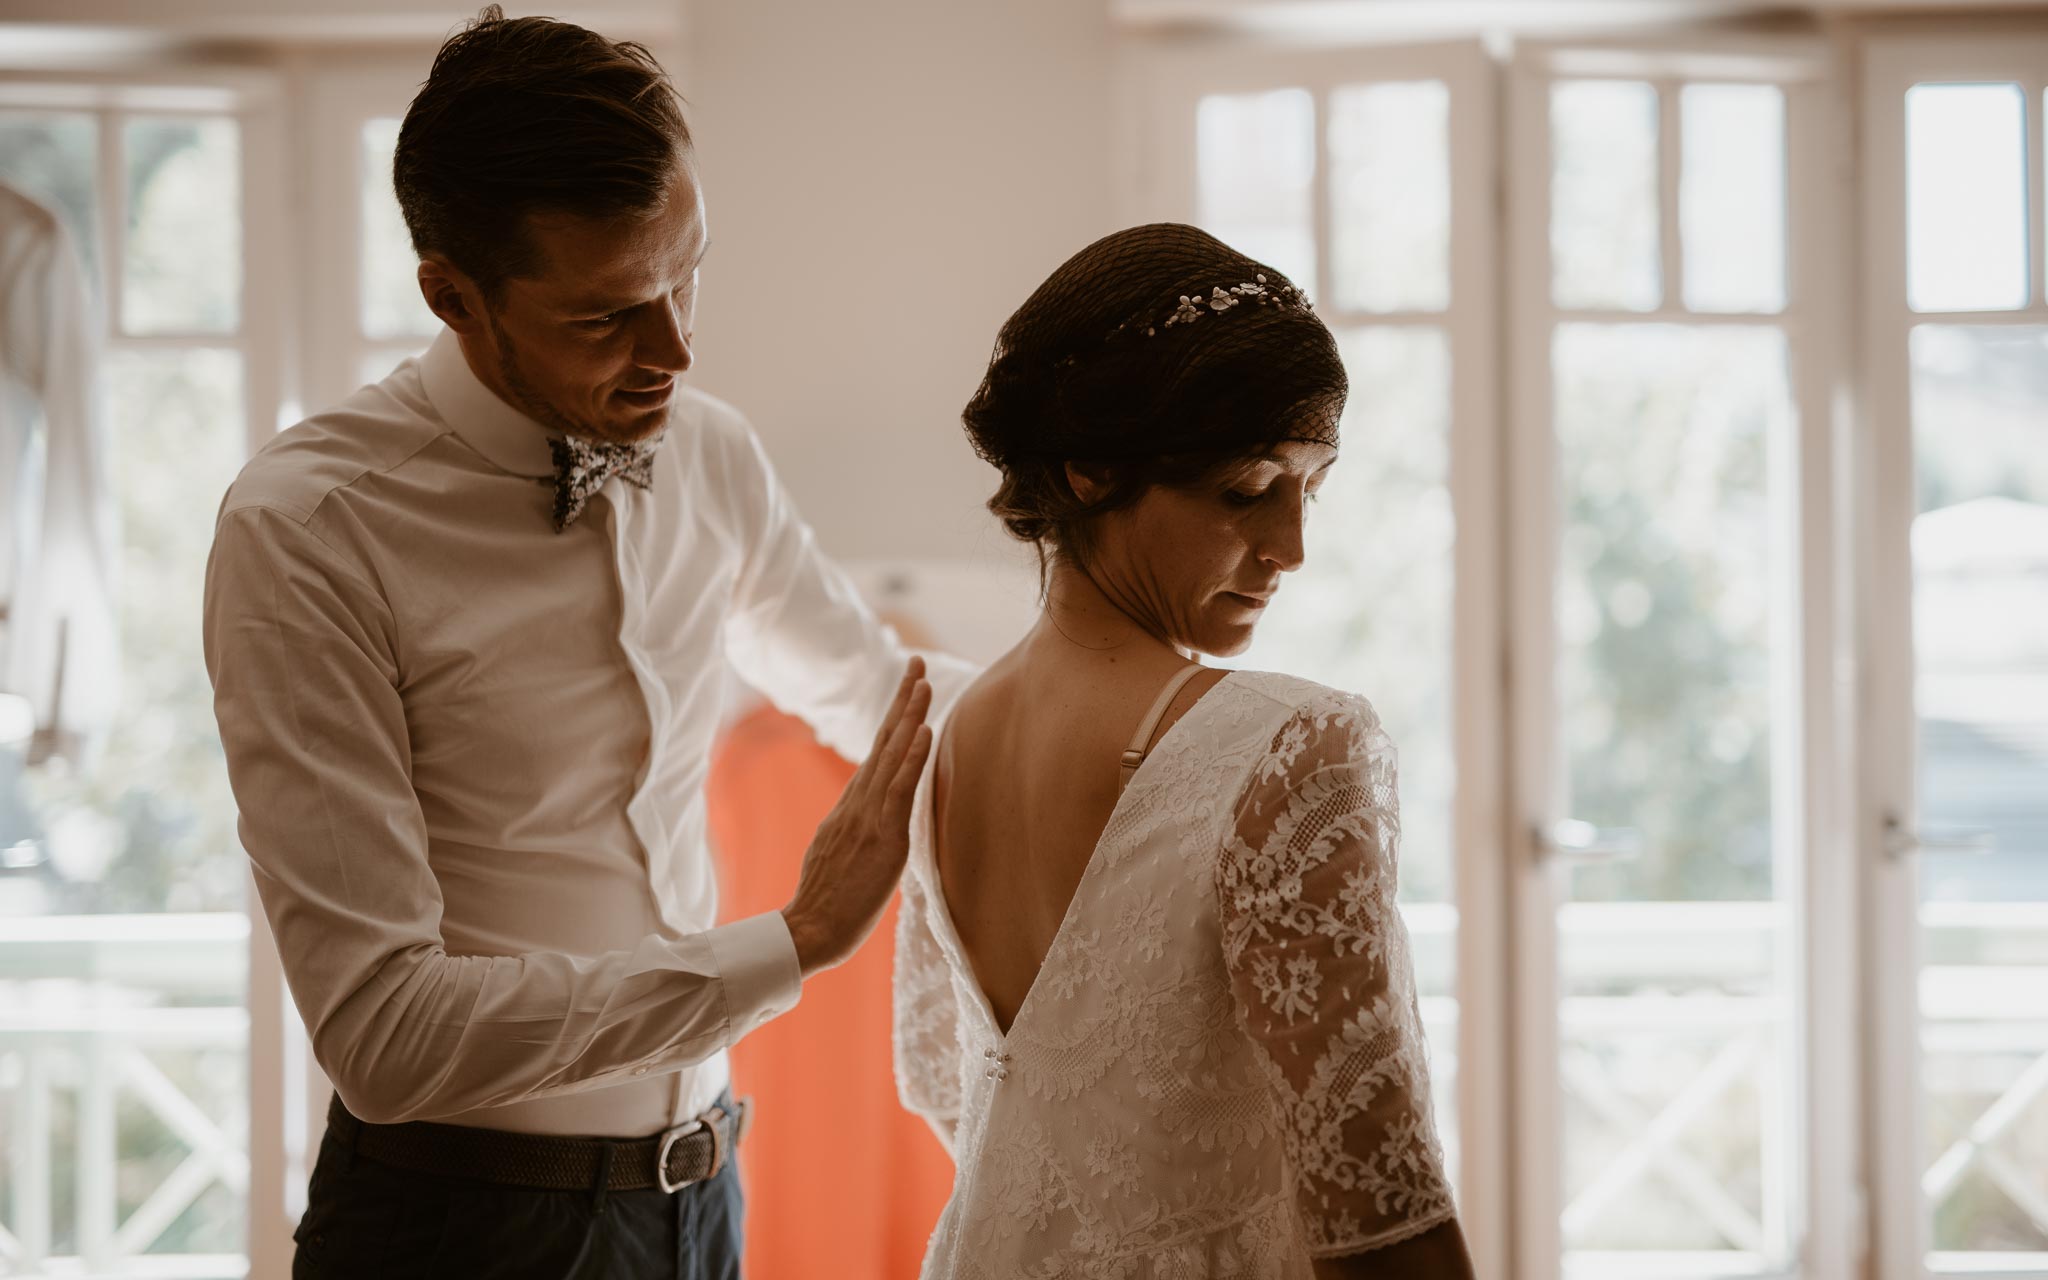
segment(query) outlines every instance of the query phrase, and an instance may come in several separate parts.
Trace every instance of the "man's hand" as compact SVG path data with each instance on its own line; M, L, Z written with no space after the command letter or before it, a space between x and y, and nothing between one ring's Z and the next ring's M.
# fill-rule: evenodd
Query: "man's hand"
M932 744L932 731L924 722L932 698L922 658L913 658L868 756L818 830L805 855L795 895L782 913L794 944L803 978L846 961L874 928L899 879L907 858L909 821L914 793Z

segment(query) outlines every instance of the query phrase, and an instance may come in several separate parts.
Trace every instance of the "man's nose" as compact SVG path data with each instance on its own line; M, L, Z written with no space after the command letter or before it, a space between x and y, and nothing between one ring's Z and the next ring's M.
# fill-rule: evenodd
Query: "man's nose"
M643 368L656 369L680 375L688 372L694 362L692 346L693 335L684 329L680 311L672 300L657 307L649 308L650 316L636 335L635 363Z

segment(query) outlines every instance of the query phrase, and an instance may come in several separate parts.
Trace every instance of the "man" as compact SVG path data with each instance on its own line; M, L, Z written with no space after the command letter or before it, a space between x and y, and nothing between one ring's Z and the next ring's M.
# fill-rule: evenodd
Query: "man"
M447 329L422 357L280 436L248 464L224 500L208 575L205 648L244 841L314 1053L338 1089L298 1237L295 1276L735 1276L740 1242L734 1147L745 1126L728 1092L724 1048L795 1003L802 979L851 955L881 914L905 858L910 795L929 749L930 682L814 546L743 418L688 388L698 267L709 241L695 159L674 91L646 50L549 19L506 20L495 5L442 48L401 129L395 184L419 257L419 285ZM700 795L727 661L851 758L873 750L811 846L787 909L718 927ZM966 673L933 660L944 689Z

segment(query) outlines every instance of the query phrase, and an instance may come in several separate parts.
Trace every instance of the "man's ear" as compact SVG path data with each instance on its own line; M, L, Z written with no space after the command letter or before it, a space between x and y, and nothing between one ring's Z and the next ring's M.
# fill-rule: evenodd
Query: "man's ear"
M1101 471L1091 471L1074 462L1070 461L1064 464L1065 477L1072 492L1083 504L1091 504L1099 500L1110 491L1110 480L1107 474Z
M420 261L417 271L418 283L427 306L452 330L464 337L481 337L487 323L481 290L470 277L441 255L431 253Z

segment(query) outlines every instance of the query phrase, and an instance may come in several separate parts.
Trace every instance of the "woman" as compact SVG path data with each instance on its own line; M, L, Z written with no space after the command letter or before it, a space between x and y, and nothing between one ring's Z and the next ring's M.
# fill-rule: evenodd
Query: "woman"
M1334 458L1347 381L1330 335L1289 280L1192 227L1157 224L1111 235L1067 261L1008 321L964 421L977 451L1003 473L990 510L1041 554L1045 605L1036 626L963 695L944 722L913 816L895 975L897 1073L905 1104L929 1118L956 1157L956 1185L926 1254L926 1277L1201 1277L1470 1276L1433 1125L1406 937L1396 910L1394 750L1365 699L1281 674L1208 670L1187 655L1241 653L1283 574L1302 564L1302 518Z

